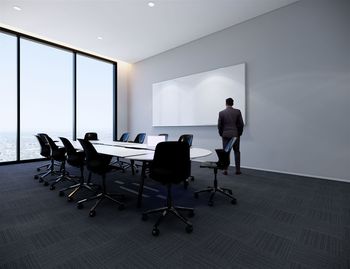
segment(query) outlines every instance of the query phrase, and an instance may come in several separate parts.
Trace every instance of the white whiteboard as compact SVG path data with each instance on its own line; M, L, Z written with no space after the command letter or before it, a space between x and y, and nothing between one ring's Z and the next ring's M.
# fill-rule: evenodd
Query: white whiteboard
M153 126L196 126L217 125L218 113L225 108L225 100L230 97L234 99L234 107L241 110L243 119L245 123L245 63L217 69L153 84L152 86L153 96Z

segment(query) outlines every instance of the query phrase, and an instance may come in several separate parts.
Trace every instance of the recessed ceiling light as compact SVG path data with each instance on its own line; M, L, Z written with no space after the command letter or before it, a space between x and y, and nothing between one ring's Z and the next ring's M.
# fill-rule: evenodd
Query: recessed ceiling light
M97 37L98 40L102 40L103 38L100 36Z
M155 5L155 3L153 2L149 2L148 5L150 7L154 7Z
M13 9L17 11L21 11L22 9L18 6L13 6Z

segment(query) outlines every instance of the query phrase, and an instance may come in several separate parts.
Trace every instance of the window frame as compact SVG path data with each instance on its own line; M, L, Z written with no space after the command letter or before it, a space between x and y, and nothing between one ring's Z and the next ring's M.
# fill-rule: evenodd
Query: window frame
M0 32L2 33L11 35L16 37L17 41L17 47L16 49L17 53L17 57L16 61L17 65L17 114L16 147L16 161L10 161L0 162L0 165L14 164L19 163L24 163L43 160L43 158L28 159L22 160L20 158L20 125L21 121L20 112L21 82L20 66L21 54L21 39L23 38L35 42L50 46L54 48L65 50L72 53L73 82L72 89L73 115L72 114L73 122L73 135L72 133L73 140L77 140L77 55L87 56L97 60L109 63L113 65L113 73L112 77L113 91L112 95L113 97L112 107L113 113L112 118L113 116L113 140L116 141L118 132L117 127L118 126L117 119L117 77L118 63L112 60L98 56L79 50L66 46L32 36L9 29L0 26Z

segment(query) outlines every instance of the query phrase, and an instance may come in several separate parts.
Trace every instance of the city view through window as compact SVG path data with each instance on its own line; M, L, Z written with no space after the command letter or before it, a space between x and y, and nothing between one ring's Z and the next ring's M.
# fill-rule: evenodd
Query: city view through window
M20 37L20 53L19 70L20 92L18 96L17 91L17 36L0 32L0 92L1 96L0 101L0 162L17 161L17 104L20 103L19 111L20 143L19 160L40 158L40 146L34 135L38 133L46 133L57 141L60 136L72 139L74 127L74 67L73 62L74 56L73 52ZM76 54L76 122L77 138L83 137L86 132L97 132L100 140L109 140L113 139L113 64L84 55Z

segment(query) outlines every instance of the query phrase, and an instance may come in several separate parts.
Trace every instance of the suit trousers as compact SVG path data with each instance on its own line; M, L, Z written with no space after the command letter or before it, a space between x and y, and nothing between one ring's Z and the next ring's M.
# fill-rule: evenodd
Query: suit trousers
M233 148L234 154L235 164L236 172L240 172L240 137L237 137L237 138L234 144L233 145L232 150ZM222 137L223 149L225 148L227 144L231 139L232 138L226 137Z

